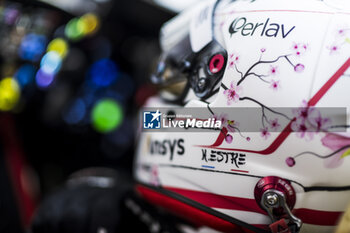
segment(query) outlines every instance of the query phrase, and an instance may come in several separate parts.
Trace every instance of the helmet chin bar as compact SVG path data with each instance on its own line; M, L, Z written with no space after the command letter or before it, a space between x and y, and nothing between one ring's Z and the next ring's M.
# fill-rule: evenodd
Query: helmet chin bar
M282 232L299 232L302 225L302 221L291 212L295 204L296 199L296 195L294 190L289 181L275 176L269 176L261 179L257 184L254 191L255 199L257 203L261 208L267 212L272 221L270 227L273 233Z

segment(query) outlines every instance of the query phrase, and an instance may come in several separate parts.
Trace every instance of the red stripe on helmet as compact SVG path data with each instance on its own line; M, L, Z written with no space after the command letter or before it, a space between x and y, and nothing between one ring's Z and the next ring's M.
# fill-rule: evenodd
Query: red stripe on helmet
M179 194L202 204L209 207L214 208L228 209L233 210L254 212L267 215L267 213L260 208L256 203L255 199L251 199L231 196L221 195L206 192L170 187L164 187L166 189ZM303 208L295 209L292 211L297 217L301 218L304 223L317 225L328 226L332 226L336 225L338 220L343 212L339 211L325 211L309 209Z

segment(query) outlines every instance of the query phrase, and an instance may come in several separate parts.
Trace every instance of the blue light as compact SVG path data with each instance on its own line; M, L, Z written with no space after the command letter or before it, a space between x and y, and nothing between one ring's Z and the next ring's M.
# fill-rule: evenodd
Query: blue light
M58 53L54 51L49 51L51 52L46 53L43 57L40 64L42 70L46 72L46 73L50 73L54 74L58 72L60 68L62 63L62 59Z
M36 82L38 87L45 88L49 86L53 81L55 76L54 75L53 73L46 73L44 70L40 69L39 70L36 75Z
M25 64L21 66L16 73L15 76L18 82L21 87L24 87L29 84L35 79L36 69L33 65L29 64Z
M108 59L102 59L91 65L90 72L89 74L92 82L98 87L105 87L110 85L116 81L119 77L119 71L117 66L112 60Z
M27 35L22 39L21 44L19 48L19 56L24 60L34 61L38 61L45 50L47 41L45 36L32 33Z
M82 99L80 98L78 98L72 103L64 113L63 118L67 124L76 124L83 120L83 119L86 114L86 105Z

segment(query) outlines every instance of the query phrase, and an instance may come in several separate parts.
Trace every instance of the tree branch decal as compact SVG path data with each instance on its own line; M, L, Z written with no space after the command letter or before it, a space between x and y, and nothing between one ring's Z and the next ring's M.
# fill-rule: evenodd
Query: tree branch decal
M243 84L245 80L249 77L256 77L261 81L265 83L270 83L269 87L276 91L280 88L280 81L272 78L269 81L268 78L276 75L280 71L276 63L283 60L292 67L295 72L300 73L304 71L305 67L302 63L293 62L293 57L299 57L305 53L308 49L308 45L303 43L293 43L291 47L292 48L292 52L285 54L279 56L274 59L270 60L263 60L263 54L267 51L265 47L260 49L261 54L260 55L259 60L254 63L244 72L240 69L239 69L238 65L241 59L237 53L233 53L229 54L228 61L228 68L233 69L238 73L240 77L236 84L234 81L231 82L229 87L228 87L222 83L221 86L224 90L223 94L227 97L227 105L240 101L250 101L255 103L261 107L261 121L262 127L260 130L262 137L266 139L270 136L269 129L276 130L280 127L280 125L277 118L273 119L269 119L267 115L266 116L266 111L281 116L290 121L293 119L282 113L276 111L268 107L257 100L248 96L242 97ZM270 71L266 74L262 74L257 72L256 68L262 65L267 65L265 64L270 64ZM235 126L237 132L238 127Z

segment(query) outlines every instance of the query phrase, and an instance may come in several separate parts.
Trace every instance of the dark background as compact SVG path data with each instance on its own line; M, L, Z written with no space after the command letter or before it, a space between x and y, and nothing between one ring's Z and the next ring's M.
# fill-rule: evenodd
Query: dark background
M135 132L137 127L135 119L138 109L147 97L157 92L149 83L149 76L152 71L160 53L158 38L161 25L176 14L154 4L150 1L132 0L114 0L97 10L101 19L100 29L95 35L70 44L71 49L77 49L82 57L70 57L70 52L66 60L75 62L79 58L81 63L76 69L62 69L56 82L51 87L44 89L36 88L34 84L22 90L20 106L9 112L0 112L2 138L0 142L0 215L1 219L0 232L21 232L19 216L24 207L15 202L17 196L6 155L11 157L8 151L10 144L21 151L22 159L31 170L31 175L28 179L28 183L34 194L33 199L39 204L48 196L60 189L71 173L89 167L110 167L131 177L132 171L132 164L135 147ZM117 64L120 72L129 85L123 86L124 82L106 89L94 93L94 101L109 93L120 101L124 112L124 120L121 126L109 133L100 133L95 131L89 121L89 113L83 123L75 124L67 124L63 118L64 112L70 102L78 97L89 94L89 89L85 89L89 67L93 62L102 58L109 58ZM3 9L14 7L27 14L33 20L38 14L49 11L50 18L54 25L51 29L45 32L49 41L57 36L60 27L82 13L69 12L38 1L22 0L24 1L3 1ZM0 61L2 78L8 74L7 64L12 64L16 67L25 62L19 58L8 56L2 48ZM6 46L13 41L9 32L15 29L3 22L0 26L2 33L0 40ZM8 138L9 133L14 136L15 146L8 142ZM10 124L9 128L3 126Z

